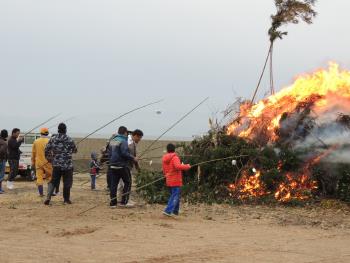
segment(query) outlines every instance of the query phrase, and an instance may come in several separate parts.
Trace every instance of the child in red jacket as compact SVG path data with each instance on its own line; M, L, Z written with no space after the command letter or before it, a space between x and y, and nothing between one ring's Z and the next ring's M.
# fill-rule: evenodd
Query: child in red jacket
M175 152L175 146L172 144L167 144L167 154L164 155L162 160L163 172L166 178L166 184L170 189L171 195L168 201L168 204L166 208L163 213L164 215L169 216L178 215L179 213L180 200L181 188L183 184L182 181L182 171L190 170L191 166L187 164L181 164L180 158L178 156Z

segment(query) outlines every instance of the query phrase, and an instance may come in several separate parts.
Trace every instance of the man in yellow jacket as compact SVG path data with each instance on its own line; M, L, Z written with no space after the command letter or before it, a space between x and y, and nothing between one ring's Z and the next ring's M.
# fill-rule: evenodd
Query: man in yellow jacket
M44 196L43 189L44 179L45 179L49 182L51 181L52 177L52 166L47 160L45 157L45 148L47 144L49 141L49 132L48 128L41 128L40 131L41 137L34 141L32 148L32 166L35 167L36 171L37 185L39 194L42 198Z

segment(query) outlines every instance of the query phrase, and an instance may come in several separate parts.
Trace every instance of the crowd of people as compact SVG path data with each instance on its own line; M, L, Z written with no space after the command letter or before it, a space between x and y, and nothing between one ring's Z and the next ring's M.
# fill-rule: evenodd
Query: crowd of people
M58 125L57 133L49 137L49 128L40 128L40 137L35 140L32 146L32 152L31 159L33 172L35 170L37 190L40 197L45 197L44 192L44 181L48 181L47 194L44 203L46 205L50 205L52 196L59 195L59 190L61 177L63 182L63 202L68 205L72 204L70 192L73 184L73 154L78 152L77 146L73 139L67 135L67 127L63 122ZM110 208L123 207L133 207L134 203L130 199L130 195L132 184L132 172L134 168L138 172L140 169L137 147L138 143L142 140L144 134L141 130L137 129L130 133L125 126L121 126L108 142L100 160L99 161L97 152L91 152L90 170L91 190L96 190L96 180L103 165L107 165L107 170L106 174L107 182L107 189L110 194L110 199L109 204ZM166 184L169 188L171 193L167 206L162 213L167 216L175 216L179 214L181 186L182 186L182 172L191 168L190 165L182 164L179 157L176 153L174 144L167 144L167 152L163 157L163 170L166 180ZM20 147L24 141L24 137L20 135L20 129L14 128L10 137L7 130L2 130L0 137L0 194L4 194L3 183L5 176L6 164L8 161L9 167L9 172L6 185L8 190L14 189L14 181L19 171L19 162L21 154Z

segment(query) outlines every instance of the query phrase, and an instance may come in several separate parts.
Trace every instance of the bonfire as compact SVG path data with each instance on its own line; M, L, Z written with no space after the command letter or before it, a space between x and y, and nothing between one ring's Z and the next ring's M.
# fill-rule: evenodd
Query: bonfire
M347 151L343 152L349 138L350 116L350 71L341 70L336 63L330 63L328 70L322 69L297 77L294 84L254 104L249 101L241 103L238 114L226 129L227 135L239 137L256 144L262 148L269 146L278 151L280 147L286 147L292 149L309 149L303 157L304 163L301 168L283 173L283 179L273 193L274 197L279 201L285 202L295 199L304 200L310 197L312 192L319 187L317 183L312 176L312 168L320 162L326 162L349 161L339 159L350 158ZM238 181L228 187L242 199L253 197L260 197L271 193L266 187L260 178L263 171L257 171L252 174L247 171L253 167L247 167ZM282 173L281 167L275 167Z

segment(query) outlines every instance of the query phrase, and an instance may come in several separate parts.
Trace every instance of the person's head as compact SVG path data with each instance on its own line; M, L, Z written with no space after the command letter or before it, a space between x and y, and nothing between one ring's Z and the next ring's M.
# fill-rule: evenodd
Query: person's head
M1 135L0 135L2 139L6 140L8 137L8 131L4 129L5 130L1 130Z
M18 138L20 134L20 129L16 128L15 127L12 131L11 135L13 136L11 137Z
M170 153L174 153L176 148L174 144L170 143L167 145L167 152Z
M49 134L49 129L45 127L44 127L40 129L40 134L43 136L48 136Z
M92 152L91 155L91 159L96 160L97 160L97 153L96 152Z
M144 135L142 131L138 129L136 129L136 130L132 132L132 138L135 143L139 143L141 140L143 136Z
M120 126L118 129L118 135L121 135L128 136L128 131L126 127L124 126Z
M67 127L64 123L60 123L58 126L58 133L61 134L66 134L67 132Z

